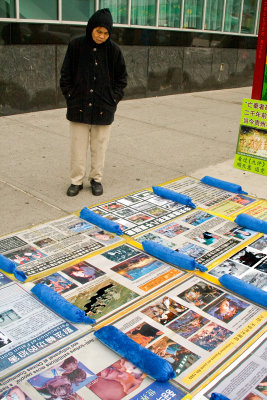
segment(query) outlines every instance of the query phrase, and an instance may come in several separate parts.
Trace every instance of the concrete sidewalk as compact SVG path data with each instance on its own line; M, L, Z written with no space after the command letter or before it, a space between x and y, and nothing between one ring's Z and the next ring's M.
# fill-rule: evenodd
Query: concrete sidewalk
M1 139L0 154L0 219L1 223L0 236L66 215L83 207L92 205L185 175L189 175L198 178L208 175L240 184L250 194L262 198L267 198L266 177L232 168L236 146L241 112L242 98L251 97L251 87L242 88L122 101L119 105L114 124L107 154L104 182L104 195L100 197L93 197L86 181L78 196L71 198L66 196L66 191L69 184L69 141L68 122L65 118L65 109L53 110L9 116L0 118L0 135Z

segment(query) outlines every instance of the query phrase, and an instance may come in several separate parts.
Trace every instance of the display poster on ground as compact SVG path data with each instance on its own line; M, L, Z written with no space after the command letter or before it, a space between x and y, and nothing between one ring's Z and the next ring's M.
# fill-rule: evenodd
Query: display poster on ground
M263 236L254 241L237 252L233 253L227 258L224 261L210 265L208 273L212 276L219 278L225 274L230 274L267 292L267 235L263 235Z
M0 400L13 399L42 400L48 399L67 400L142 400L146 399L153 400L169 400L173 399L180 400L184 397L186 393L169 382L163 383L156 382L128 361L120 357L101 343L93 334L89 333L28 367L0 382Z
M209 400L212 392L214 392L222 394L231 400L267 400L267 334L265 333L244 353L221 374L204 389L200 393L194 397L194 400Z
M101 204L95 207L89 208L94 212L119 224L124 233L131 237L144 232L161 224L171 220L192 210L192 208L170 200L165 199L148 190L144 190L121 198L116 200Z
M170 362L175 371L177 376L174 381L190 393L223 363L235 354L250 339L263 327L267 316L267 312L261 308L226 291L196 276L192 276L185 281L151 301L132 313L127 315L114 324L118 328L139 344L149 349Z
M232 250L241 246L247 241L262 234L237 225L236 223L205 211L197 209L188 213L169 222L150 230L148 233L135 237L135 241L142 243L143 240L151 240L184 254L193 257L198 263L206 265Z
M89 317L96 319L97 323L130 305L138 302L139 300L177 278L183 278L186 274L180 270L153 257L127 244L123 244L94 256L83 259L83 261L77 263L73 263L69 266L59 271L33 282L34 284L41 283L50 287L80 309L84 310Z
M230 217L234 214L242 212L246 212L247 209L261 203L261 200L242 194L237 194L212 186L205 184L195 178L185 177L162 185L162 186L179 193L189 196L196 206L227 217Z
M94 225L89 223L73 214L66 217L43 224L34 227L11 235L0 237L0 253L12 261L17 265L17 269L23 271L28 278L38 275L43 275L47 274L49 270L55 269L73 260L97 251L101 249L109 247L117 243L123 243L125 240L114 234L104 231L100 228Z
M79 329L61 318L45 306L18 284L14 283L0 287L0 378L4 377L47 353L72 340L78 335L82 333Z
M267 176L267 101L251 99L243 99L239 132L237 144L236 153L234 160L234 167L240 169Z

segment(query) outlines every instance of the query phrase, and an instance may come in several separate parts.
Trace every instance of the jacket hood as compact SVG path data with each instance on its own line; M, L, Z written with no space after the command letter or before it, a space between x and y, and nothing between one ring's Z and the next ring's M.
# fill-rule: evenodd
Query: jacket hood
M108 8L104 8L97 11L92 15L88 22L86 30L86 36L89 41L92 41L92 35L91 35L94 28L99 27L105 27L108 31L110 36L112 31L113 21L112 16L109 9Z

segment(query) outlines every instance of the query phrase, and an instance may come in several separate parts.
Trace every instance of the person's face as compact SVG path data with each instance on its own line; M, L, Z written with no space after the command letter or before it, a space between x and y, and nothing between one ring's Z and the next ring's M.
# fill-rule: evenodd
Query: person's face
M102 371L100 376L108 380L118 380L122 373L116 369L114 368L106 368L106 369Z
M95 43L100 44L104 43L109 37L109 33L107 29L103 27L97 27L93 29L92 34L92 38Z

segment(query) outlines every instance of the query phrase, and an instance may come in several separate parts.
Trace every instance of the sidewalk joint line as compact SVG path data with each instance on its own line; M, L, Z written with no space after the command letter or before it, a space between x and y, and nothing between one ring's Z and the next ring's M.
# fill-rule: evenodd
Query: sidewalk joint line
M62 209L56 206L43 200L32 194L23 190L18 187L7 182L1 179L0 178L0 183L6 184L14 189L19 191L37 200L60 211L67 212Z

